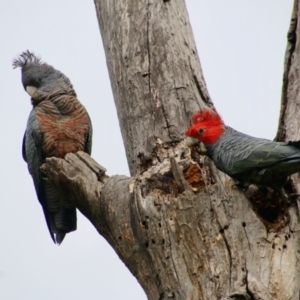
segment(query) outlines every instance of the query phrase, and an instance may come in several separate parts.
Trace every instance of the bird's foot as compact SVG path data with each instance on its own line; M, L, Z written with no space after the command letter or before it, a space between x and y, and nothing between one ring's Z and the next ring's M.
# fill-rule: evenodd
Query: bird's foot
M296 198L300 198L300 194L294 193L290 194L288 197L288 201L293 200L291 201L298 199Z
M234 189L240 188L240 185L236 183L235 183L231 185L231 188Z
M283 199L286 204L290 204L292 202L290 201L294 201L298 198L300 198L300 194L294 193L287 195L283 189L282 189L280 193L281 194Z
M248 185L244 185L244 184L240 182L236 182L230 186L232 187L230 188L237 189L241 189L245 192L247 191L249 186Z

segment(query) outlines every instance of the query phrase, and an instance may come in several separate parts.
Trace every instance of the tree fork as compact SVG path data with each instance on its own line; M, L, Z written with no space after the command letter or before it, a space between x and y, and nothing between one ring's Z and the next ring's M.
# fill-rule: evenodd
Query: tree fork
M232 187L232 180L217 170L209 160L198 155L196 149L191 153L183 141L185 130L189 125L192 113L206 106L213 107L203 77L184 1L179 0L163 1L125 1L94 0L101 32L117 111L132 177L120 176L107 177L102 167L85 153L69 154L63 159L49 158L43 166L43 170L49 180L63 192L72 195L78 208L107 240L143 287L149 299L299 299L300 280L299 259L300 248L299 237L299 218L298 209L294 203L289 207L283 207L274 194L258 190L248 194L250 202L241 190ZM290 71L298 66L299 46L296 38L292 59L288 60ZM300 96L290 93L285 100L285 107L298 101ZM299 85L299 78L287 82L286 91L299 90L290 88ZM295 5L293 16L299 16L299 5ZM299 190L292 180L290 184L292 189ZM273 201L264 198L268 193ZM290 132L292 127L286 127L286 133ZM296 21L298 34L300 25ZM280 122L286 120L286 113Z

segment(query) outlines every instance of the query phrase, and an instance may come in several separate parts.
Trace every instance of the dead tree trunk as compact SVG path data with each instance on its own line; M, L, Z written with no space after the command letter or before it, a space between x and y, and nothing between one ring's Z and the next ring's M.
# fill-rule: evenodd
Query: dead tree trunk
M116 1L106 0L94 0L105 50L112 87L120 124L132 177L120 176L107 177L102 167L83 153L69 154L63 159L49 158L43 167L45 175L65 193L71 193L78 207L112 246L143 287L149 299L299 299L300 289L299 201L284 208L274 194L256 190L246 196L242 191L232 188L232 180L216 169L208 159L190 152L183 141L185 130L189 125L192 113L200 108L212 105L203 77L184 1L180 0L163 1L129 0ZM300 103L299 87L299 62L300 48L298 38L300 32L298 0L296 0L288 40L285 68L282 109L278 134L279 139L300 139L299 111L295 108ZM289 183L289 188L300 191L299 180L296 176Z

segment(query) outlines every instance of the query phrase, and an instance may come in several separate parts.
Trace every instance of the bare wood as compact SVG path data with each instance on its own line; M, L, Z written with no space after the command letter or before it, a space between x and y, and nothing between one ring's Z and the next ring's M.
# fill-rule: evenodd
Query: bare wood
M256 189L248 193L248 200L243 192L232 187L233 182L216 168L208 159L198 155L196 150L190 153L183 140L184 132L188 125L191 114L201 106L212 106L202 74L184 2L179 0L163 1L122 0L124 1L94 0L106 54L108 67L128 160L133 177L119 176L106 177L104 168L83 153L68 154L64 160L53 158L47 160L43 168L48 179L64 193L72 194L77 206L107 240L143 287L149 299L298 299L300 290L299 241L299 220L298 209L294 204L285 208L274 194L267 195ZM299 85L299 79L289 79L284 90L288 92L282 107L292 106L295 100L289 92ZM293 59L285 59L290 65L285 67L287 74L292 74ZM296 58L299 53L296 39L292 56ZM299 15L299 6L295 4L293 16ZM286 113L282 113L281 122L287 122ZM291 131L288 127L284 134L285 139ZM299 23L295 32L300 34Z
M281 109L277 135L275 139L280 141L287 140L300 140L300 112L298 108L300 104L300 97L299 84L300 78L299 74L300 54L300 41L298 37L300 30L300 22L298 21L300 16L299 0L295 0L292 15L290 26L287 36L287 46L285 55L284 68L282 92ZM291 188L300 194L300 178L299 174L291 176ZM298 200L298 205L300 209L300 203Z
M281 99L281 106L279 122L277 135L275 139L279 141L292 140L300 136L299 134L297 135L295 131L295 125L292 121L298 119L293 115L299 113L296 107L298 103L299 99L298 93L293 87L297 86L299 81L299 76L297 72L299 64L299 51L295 51L299 46L299 39L297 39L297 32L299 32L299 27L300 25L298 21L299 15L299 1L295 0L290 25L287 36L287 45L284 62L284 67L283 82Z
M129 167L132 174L144 169L156 159L153 155L158 139L164 143L176 143L184 137L184 129L189 125L192 113L205 105L212 105L201 70L196 47L184 1L180 0L166 1L122 1L115 3L109 0L95 2L110 77L121 130L123 136Z

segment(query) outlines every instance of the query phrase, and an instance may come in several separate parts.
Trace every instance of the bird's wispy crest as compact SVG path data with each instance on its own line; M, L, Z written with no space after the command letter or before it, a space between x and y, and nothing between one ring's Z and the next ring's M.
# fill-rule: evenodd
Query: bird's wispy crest
M26 50L17 57L18 58L13 59L13 63L12 64L14 69L19 67L22 68L26 65L29 64L42 64L41 58L39 56L28 50Z

